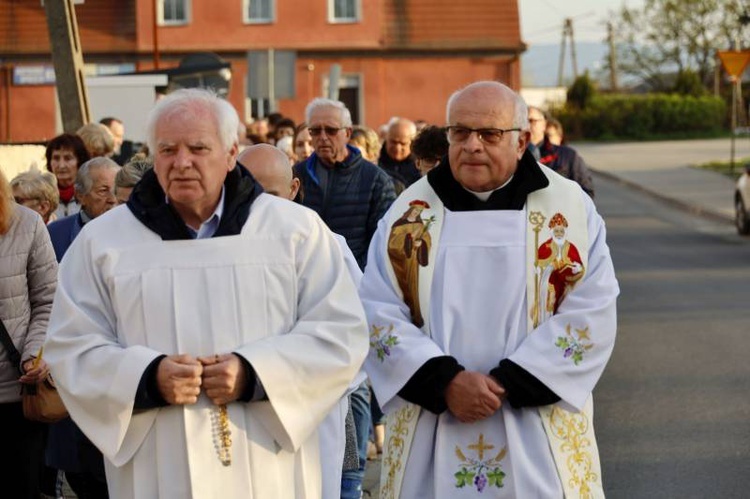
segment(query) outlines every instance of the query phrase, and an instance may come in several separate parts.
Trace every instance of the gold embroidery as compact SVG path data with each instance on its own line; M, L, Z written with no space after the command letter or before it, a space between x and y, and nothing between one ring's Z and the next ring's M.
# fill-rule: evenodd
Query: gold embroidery
M560 446L560 452L566 455L566 464L571 477L569 481L569 487L578 490L578 497L585 499L593 498L593 494L589 484L595 483L600 479L593 469L594 465L591 453L591 441L585 435L589 428L590 423L585 413L571 413L556 406L552 410L549 417L550 426L552 430L552 434L563 442Z
M409 404L388 417L388 437L386 443L386 448L383 459L382 466L388 470L385 479L385 483L381 484L380 495L381 499L386 499L395 498L395 479L400 470L405 464L405 460L407 456L403 455L405 450L406 440L409 430L409 422L416 417L419 409L416 405Z
M547 218L540 211L532 211L529 215L529 222L531 225L534 232L535 263L534 268L539 268L539 261L538 254L536 250L539 246L539 235ZM534 329L539 325L541 318L541 310L539 301L540 293L541 275L536 275L534 281L535 286L534 297L534 303L531 311L532 329Z
M484 437L481 432L477 443L468 445L468 449L476 450L480 461L483 461L484 457L484 451L494 449L494 445L484 443Z

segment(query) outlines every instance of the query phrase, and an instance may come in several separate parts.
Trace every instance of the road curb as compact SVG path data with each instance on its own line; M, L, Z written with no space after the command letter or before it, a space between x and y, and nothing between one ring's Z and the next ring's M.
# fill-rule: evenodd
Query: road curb
M677 208L683 209L694 215L724 223L734 224L734 217L712 209L669 196L638 183L626 179L611 172L601 170L589 167L593 174L601 176L643 193Z

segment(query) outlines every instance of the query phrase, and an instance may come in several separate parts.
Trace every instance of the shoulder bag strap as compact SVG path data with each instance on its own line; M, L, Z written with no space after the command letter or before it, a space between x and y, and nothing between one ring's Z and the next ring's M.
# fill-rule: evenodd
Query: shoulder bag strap
M21 368L21 355L14 345L10 336L2 320L0 318L0 342L8 353L9 357L18 370L20 374L24 375Z

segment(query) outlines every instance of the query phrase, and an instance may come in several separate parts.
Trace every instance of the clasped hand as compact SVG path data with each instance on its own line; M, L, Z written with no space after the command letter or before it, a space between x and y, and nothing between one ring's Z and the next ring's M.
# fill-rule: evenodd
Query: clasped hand
M240 359L235 353L195 358L186 354L168 356L161 360L157 369L157 384L161 394L169 404L187 405L196 403L202 388L211 401L216 405L226 404L237 400L244 390L246 381L244 368Z
M489 417L499 410L505 395L505 390L493 377L479 372L463 371L454 377L446 389L445 396L449 411L460 421L464 423L472 423Z

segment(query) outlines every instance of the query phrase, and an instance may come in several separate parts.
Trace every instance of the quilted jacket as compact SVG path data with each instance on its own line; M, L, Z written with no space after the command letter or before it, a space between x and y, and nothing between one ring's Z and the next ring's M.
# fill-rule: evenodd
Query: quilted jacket
M10 230L5 234L0 235L0 316L17 349L21 354L23 361L35 356L44 342L49 317L56 288L57 276L57 263L48 232L40 216L35 212L22 206L16 206ZM14 402L20 400L20 385L18 381L19 374L16 366L12 364L5 349L0 344L0 403Z

